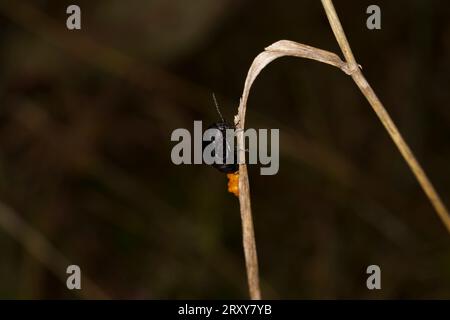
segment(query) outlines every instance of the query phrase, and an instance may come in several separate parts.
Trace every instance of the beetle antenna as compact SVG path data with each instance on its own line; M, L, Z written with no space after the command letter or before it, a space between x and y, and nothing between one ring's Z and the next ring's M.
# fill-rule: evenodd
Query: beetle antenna
M223 117L220 111L218 103L216 97L214 93L212 93L213 98L216 108L217 111L223 123L224 122L225 122Z

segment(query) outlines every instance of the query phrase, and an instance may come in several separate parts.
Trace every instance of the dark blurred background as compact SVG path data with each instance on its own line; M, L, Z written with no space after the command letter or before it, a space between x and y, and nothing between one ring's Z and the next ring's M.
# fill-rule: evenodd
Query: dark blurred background
M216 92L225 118L232 122L249 66L256 55L273 42L287 38L341 54L319 1L193 0L14 1L0 1L0 298L248 298L238 200L226 190L226 176L205 165L173 165L170 159L172 131L177 128L193 128L193 120L203 120L205 125L218 120L210 93ZM250 180L263 298L450 298L450 238L406 164L351 78L331 66L295 58L282 58L264 70L253 87L248 106L246 126L256 128L280 128L280 170L276 176L260 176L258 166L250 166ZM449 84L450 64L450 7L448 1L338 1L334 3L358 62L446 203L450 204ZM66 287L66 266L77 263L82 269L82 291L69 291ZM69 32L66 27L66 7L72 3L81 6L82 30ZM382 290L369 291L366 287L366 268L373 263L382 267ZM382 7L382 30L366 29L366 7L372 3Z

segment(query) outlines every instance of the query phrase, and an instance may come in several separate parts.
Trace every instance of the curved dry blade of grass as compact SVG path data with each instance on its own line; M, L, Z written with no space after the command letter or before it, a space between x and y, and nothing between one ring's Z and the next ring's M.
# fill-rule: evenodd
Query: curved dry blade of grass
M256 245L251 209L250 192L247 168L245 162L245 151L243 130L245 126L245 118L247 103L251 87L253 83L261 71L271 62L278 58L285 56L290 56L306 58L332 65L339 68L348 74L350 73L346 63L341 60L336 54L323 50L291 41L285 40L281 40L269 46L255 58L248 72L238 110L238 114L235 118L235 122L237 129L237 135L240 164L239 173L239 199L242 224L244 253L246 262L247 276L250 295L250 299L260 299L261 297L259 282L258 267Z
M244 253L245 257L250 299L261 299L256 245L251 207L249 180L245 159L245 151L244 134L246 110L251 87L259 74L267 65L276 59L285 56L294 56L319 61L339 68L347 74L351 76L376 113L414 174L448 231L450 232L450 216L438 194L429 180L382 104L364 77L354 57L336 13L331 0L321 0L338 43L341 48L346 59L345 63L336 54L320 49L288 40L281 40L269 46L255 58L250 67L245 82L244 87L235 121L237 129L237 140L239 156L239 197L242 225Z

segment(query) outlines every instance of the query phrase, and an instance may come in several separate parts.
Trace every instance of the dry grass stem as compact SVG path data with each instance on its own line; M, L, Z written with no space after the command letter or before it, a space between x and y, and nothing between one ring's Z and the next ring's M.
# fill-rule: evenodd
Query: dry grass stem
M244 87L235 121L237 129L237 137L240 163L239 172L239 197L243 236L243 244L245 257L250 299L261 299L257 254L251 206L249 181L247 169L245 162L245 148L243 131L245 127L245 119L248 99L252 84L263 69L270 63L276 59L285 56L291 56L311 59L337 67L351 76L376 113L425 192L448 231L450 232L450 216L448 212L428 178L406 143L384 107L364 77L354 57L331 0L321 0L337 41L347 61L343 61L334 53L292 41L284 40L279 41L269 46L255 58L250 67L245 82Z
M322 3L334 34L347 62L349 69L354 71L351 74L353 79L377 115L412 171L420 185L429 199L435 210L449 233L450 231L450 214L424 171L400 133L383 105L365 78L357 64L332 2L331 0L322 0Z
M310 59L329 64L339 68L348 74L350 71L347 66L336 54L323 50L291 41L285 40L281 40L269 46L255 58L248 72L238 110L238 114L235 118L235 124L238 129L237 133L240 164L239 175L239 197L243 236L243 243L246 265L249 290L251 299L260 299L261 295L260 291L258 266L256 246L251 208L250 193L249 183L247 169L245 162L245 152L243 131L245 127L245 117L248 99L251 87L253 83L259 74L269 63L278 58L285 56L292 56Z

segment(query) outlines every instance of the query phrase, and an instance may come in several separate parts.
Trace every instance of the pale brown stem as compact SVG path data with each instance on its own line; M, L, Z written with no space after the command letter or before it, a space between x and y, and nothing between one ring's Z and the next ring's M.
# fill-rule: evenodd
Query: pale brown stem
M250 197L249 182L246 164L240 164L239 175L239 195L241 219L242 223L243 240L243 244L245 259L247 274L247 278L250 297L253 300L257 300L261 299L261 294L260 289L259 278L258 263L254 230L251 207Z
M347 74L350 75L370 104L416 177L448 231L450 232L450 216L448 212L428 178L398 130L381 102L362 74L361 70L354 57L331 0L321 0L334 34L346 60L342 61L336 54L317 48L287 40L282 40L272 44L256 57L249 68L235 121L238 130L237 135L240 162L239 173L239 197L243 236L243 242L250 297L254 299L261 299L259 282L257 254L251 207L249 181L247 169L245 162L245 149L243 132L245 125L246 108L251 86L263 68L276 59L285 56L292 56L311 59L337 67Z
M352 78L368 101L387 131L412 171L423 190L429 199L435 210L448 231L450 233L450 217L449 213L429 179L402 136L383 105L363 75L355 59L341 24L331 0L321 0L334 34L341 49L351 72Z

